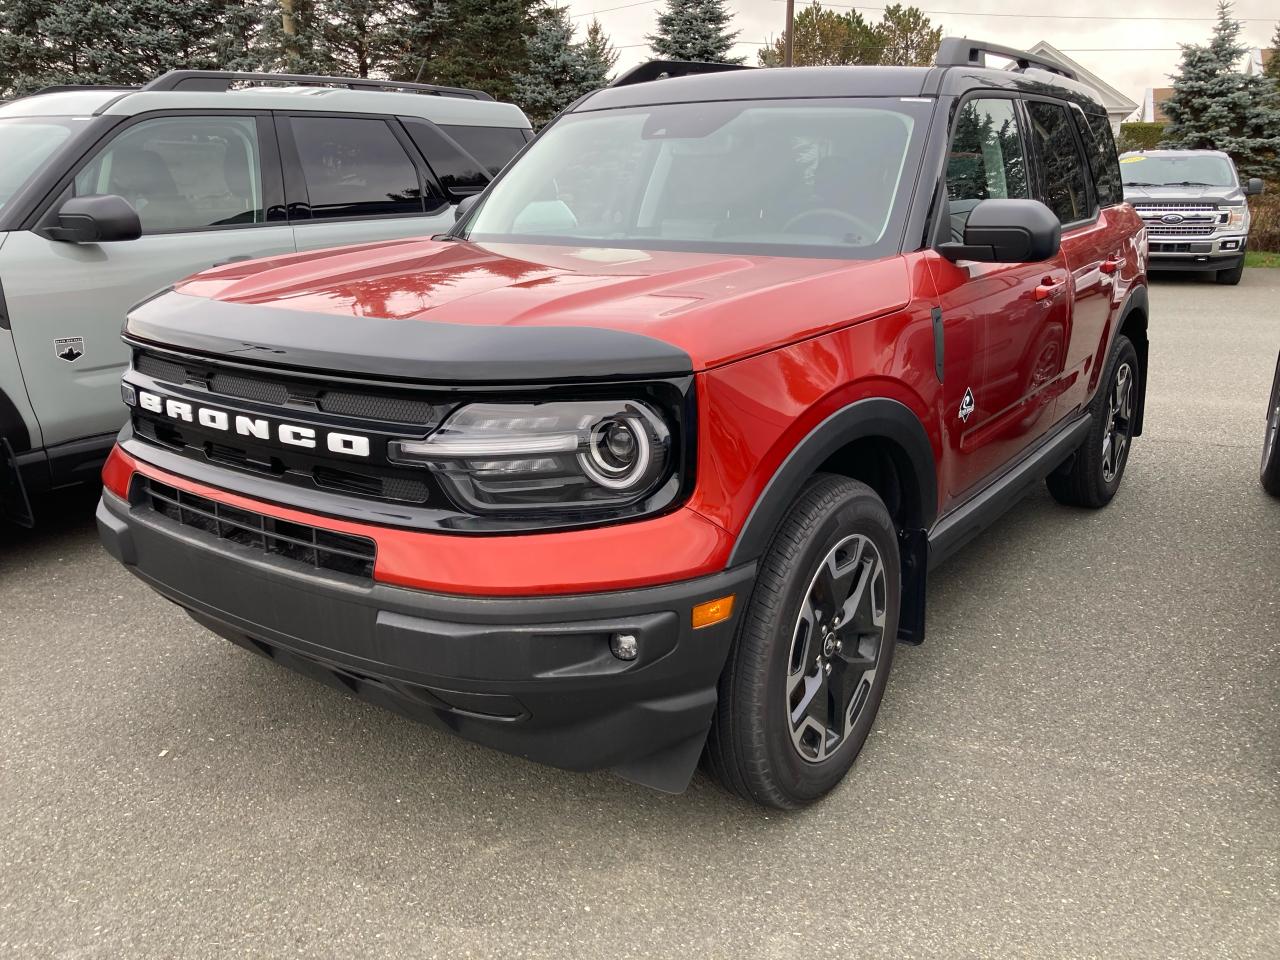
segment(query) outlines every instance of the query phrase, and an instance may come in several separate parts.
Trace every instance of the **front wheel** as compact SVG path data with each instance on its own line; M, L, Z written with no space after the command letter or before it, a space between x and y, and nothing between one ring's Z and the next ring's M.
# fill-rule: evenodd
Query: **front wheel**
M1125 469L1135 429L1142 374L1135 347L1127 337L1119 335L1116 339L1108 366L1091 408L1092 421L1085 440L1069 461L1049 476L1046 481L1051 495L1060 502L1068 505L1098 508L1109 503L1118 489Z
M1260 477L1262 485L1266 491L1276 497L1280 497L1280 359L1278 359L1276 372L1273 381L1273 386L1267 412L1267 424L1265 433Z
M901 592L901 576L897 532L883 501L866 485L841 476L818 475L807 485L783 521L763 560L748 608L721 679L718 708L706 749L712 773L729 789L750 800L777 808L795 808L814 802L835 787L846 774L867 739L885 689L894 653Z

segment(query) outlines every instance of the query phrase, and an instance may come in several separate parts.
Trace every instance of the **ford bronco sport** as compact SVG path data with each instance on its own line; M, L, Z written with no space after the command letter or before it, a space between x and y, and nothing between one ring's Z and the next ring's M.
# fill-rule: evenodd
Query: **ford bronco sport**
M132 416L105 468L99 527L108 550L146 582L224 638L342 688L497 748L576 771L605 768L658 789L683 790L702 756L727 787L762 804L791 807L814 801L840 782L864 743L888 681L895 643L924 637L926 574L1042 478L1061 502L1099 508L1114 496L1143 416L1148 317L1141 221L1124 201L1107 115L1089 88L1019 52L948 40L935 67L756 69L649 63L579 102L541 133L443 237L234 264L206 272L133 310L125 328L134 359L122 385ZM986 67L989 53L1013 59L1013 70Z
M477 192L533 136L527 119L515 105L498 103L481 91L363 79L175 70L140 88L85 87L53 88L0 106L0 517L30 524L32 493L96 479L125 417L117 386L130 354L119 338L120 320L131 305L186 276L229 260L438 233L453 224L453 204Z
M1210 271L1219 284L1236 285L1242 280L1251 217L1247 197L1263 193L1264 182L1256 177L1242 182L1229 155L1216 150L1155 150L1122 154L1120 160L1126 197L1143 219L1148 233L1149 270Z

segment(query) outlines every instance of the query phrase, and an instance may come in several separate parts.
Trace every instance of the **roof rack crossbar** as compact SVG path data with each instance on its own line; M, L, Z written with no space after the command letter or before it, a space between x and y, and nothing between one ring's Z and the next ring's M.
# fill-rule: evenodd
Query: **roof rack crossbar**
M1012 60L1020 72L1035 68L1059 75L1072 80L1079 80L1075 72L1050 59L1018 49L966 38L947 37L941 41L935 60L936 66L986 66L985 59L988 54Z
M689 75L752 69L756 68L743 64L715 63L710 62L667 60L652 60L635 67L619 76L610 86L618 87Z
M283 84L287 85L339 87L356 90L378 90L388 92L406 92L467 99L492 101L493 97L484 91L431 84L400 81L315 75L199 70L172 70L146 84L141 89L148 92L181 90L215 92L227 91L235 83Z

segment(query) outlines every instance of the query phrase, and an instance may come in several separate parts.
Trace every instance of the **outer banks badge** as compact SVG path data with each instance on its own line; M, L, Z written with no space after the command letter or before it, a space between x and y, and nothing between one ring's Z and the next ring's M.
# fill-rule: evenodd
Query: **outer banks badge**
M84 354L84 339L80 337L69 337L65 338L58 338L53 341L55 355L60 359L69 363L76 363Z

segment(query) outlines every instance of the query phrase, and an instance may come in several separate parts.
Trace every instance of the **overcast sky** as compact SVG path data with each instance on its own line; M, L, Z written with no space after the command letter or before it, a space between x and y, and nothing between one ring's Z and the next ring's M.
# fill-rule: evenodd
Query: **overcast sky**
M1145 87L1166 85L1179 60L1178 42L1203 42L1210 35L1216 10L1214 0L1079 0L1069 5L1053 6L1056 17L1025 15L1018 11L1045 10L1044 0L923 0L919 5L947 35L967 36L1023 48L1045 39L1138 103ZM620 52L619 66L624 68L649 58L645 36L653 31L658 12L666 0L568 0L567 5L583 31L595 12ZM729 0L740 33L738 51L755 64L755 52L768 37L782 33L786 0ZM1245 22L1244 39L1249 46L1268 46L1280 14L1275 0L1238 0L1234 13ZM869 21L879 19L880 7L857 5ZM849 9L851 0L823 5L833 9ZM796 0L797 11L807 0ZM1114 16L1122 10L1128 18Z

